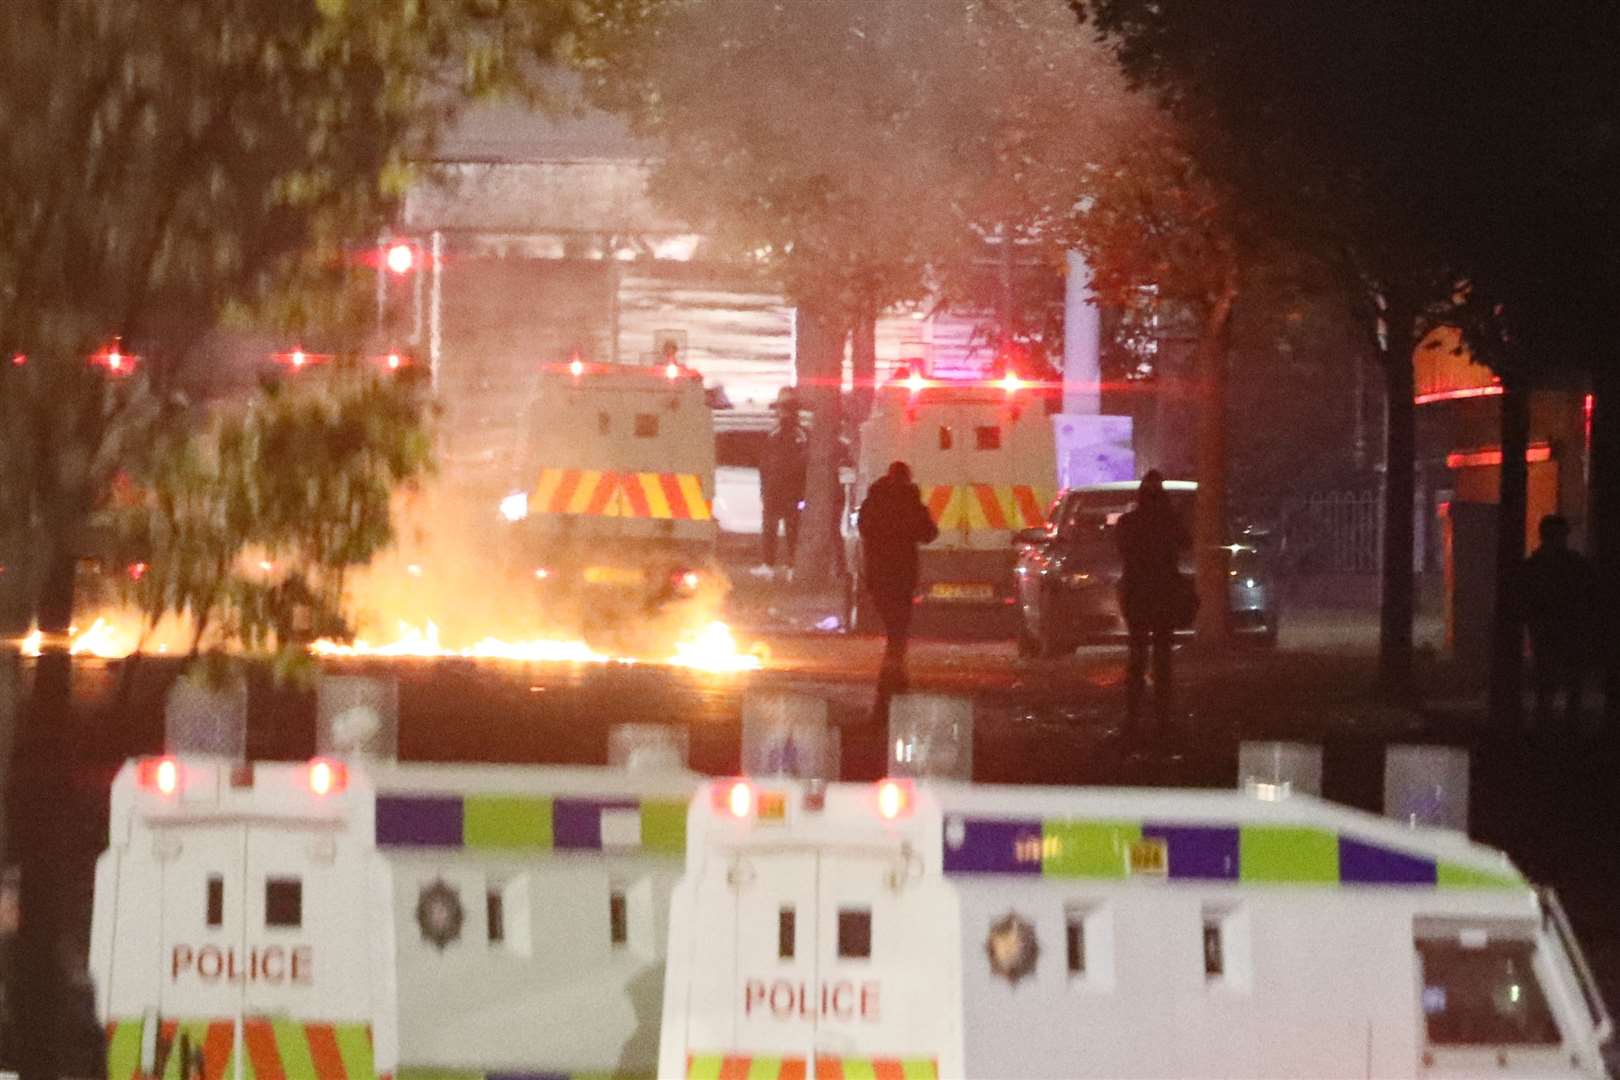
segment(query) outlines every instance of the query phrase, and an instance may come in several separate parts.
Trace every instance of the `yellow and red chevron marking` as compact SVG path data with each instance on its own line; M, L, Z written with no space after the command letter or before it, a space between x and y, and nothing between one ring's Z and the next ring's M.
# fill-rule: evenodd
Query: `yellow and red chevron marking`
M248 1017L244 1020L242 1036L243 1059L241 1075L245 1080L376 1080L370 1025L360 1023L301 1022L283 1018ZM159 1064L156 1073L139 1072L143 1025L141 1018L113 1021L108 1024L107 1078L113 1080L177 1080L182 1074L181 1037L184 1033L189 1051L201 1054L203 1069L199 1075L205 1080L235 1078L235 1022L231 1019L162 1020L159 1029Z
M924 499L937 526L942 530L1014 530L1043 527L1045 523L1042 507L1050 501L1053 493L1027 485L1004 485L973 484L969 485L936 485L924 489Z
M690 520L711 520L712 512L700 479L696 474L548 468L543 469L528 504L530 512L615 517Z
M688 1055L686 1077L690 1080L805 1080L808 1074L806 1058L713 1054ZM843 1058L818 1055L815 1059L817 1080L938 1080L938 1062L931 1058Z

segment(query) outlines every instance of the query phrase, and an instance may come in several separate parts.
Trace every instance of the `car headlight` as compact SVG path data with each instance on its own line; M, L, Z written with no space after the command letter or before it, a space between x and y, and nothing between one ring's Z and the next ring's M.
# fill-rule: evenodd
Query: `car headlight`
M528 515L528 493L519 491L509 494L501 499L499 506L499 510L502 517L509 522L516 522L525 519Z

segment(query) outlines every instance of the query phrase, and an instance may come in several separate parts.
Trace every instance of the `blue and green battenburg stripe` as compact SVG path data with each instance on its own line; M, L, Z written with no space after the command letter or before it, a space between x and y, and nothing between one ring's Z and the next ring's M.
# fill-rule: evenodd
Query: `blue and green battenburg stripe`
M684 799L638 799L630 797L540 797L500 794L467 795L383 792L376 796L375 841L379 848L442 848L516 852L629 850L674 855L684 853L688 802Z
M1518 889L1528 887L1522 878L1506 864L1501 870L1484 870L1395 848L1364 838L1313 826L1189 823L1087 819L985 818L948 816L944 825L944 870L946 874L1019 874L1066 879L1121 880L1133 876L1132 857L1144 858L1155 873L1173 880L1231 881L1236 883L1332 886L1424 886L1448 889Z

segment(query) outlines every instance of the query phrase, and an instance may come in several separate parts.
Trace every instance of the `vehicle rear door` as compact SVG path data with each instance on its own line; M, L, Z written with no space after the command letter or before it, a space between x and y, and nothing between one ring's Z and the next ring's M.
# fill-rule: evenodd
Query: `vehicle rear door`
M812 850L765 850L736 855L731 875L735 900L734 939L736 1002L734 1046L753 1056L778 1056L808 1060L815 1043L819 1012L818 923L816 916L818 857Z
M244 898L243 879L245 828L239 824L211 824L164 829L155 834L161 868L161 975L156 1015L165 1022L161 1040L176 1048L183 1032L189 1047L207 1048L211 1057L230 1052L229 1027L220 1035L221 1025L209 1021L228 1021L232 1028L243 1004L238 956L244 928ZM207 1045L212 1034L216 1044L225 1039L223 1045ZM131 928L130 933L150 932Z

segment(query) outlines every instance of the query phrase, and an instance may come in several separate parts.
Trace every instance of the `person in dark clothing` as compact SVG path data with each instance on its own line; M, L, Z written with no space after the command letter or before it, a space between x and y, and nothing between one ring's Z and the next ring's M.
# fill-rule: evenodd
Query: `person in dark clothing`
M1162 474L1150 469L1140 483L1135 507L1120 517L1115 530L1121 561L1120 604L1128 628L1127 719L1133 732L1139 722L1150 652L1151 660L1155 718L1161 730L1168 725L1173 703L1172 647L1174 631L1182 613L1177 610L1186 584L1179 571L1179 554L1189 546L1188 533L1165 492Z
M861 538L863 582L882 621L886 638L884 669L887 676L902 683L918 572L918 546L936 540L939 531L911 478L910 466L895 460L884 475L871 485L858 513L858 530Z
M1521 575L1522 614L1530 637L1537 722L1549 720L1557 693L1564 693L1567 722L1572 730L1579 722L1589 649L1596 637L1593 600L1597 581L1589 560L1569 547L1569 522L1557 514L1544 516L1539 523L1540 546L1523 564Z
M788 566L792 564L797 545L801 505L805 495L807 464L807 439L800 422L798 402L785 392L773 406L777 414L776 426L766 441L760 457L760 475L762 506L762 573L773 573L778 563L778 532L785 532L786 547L782 563Z

